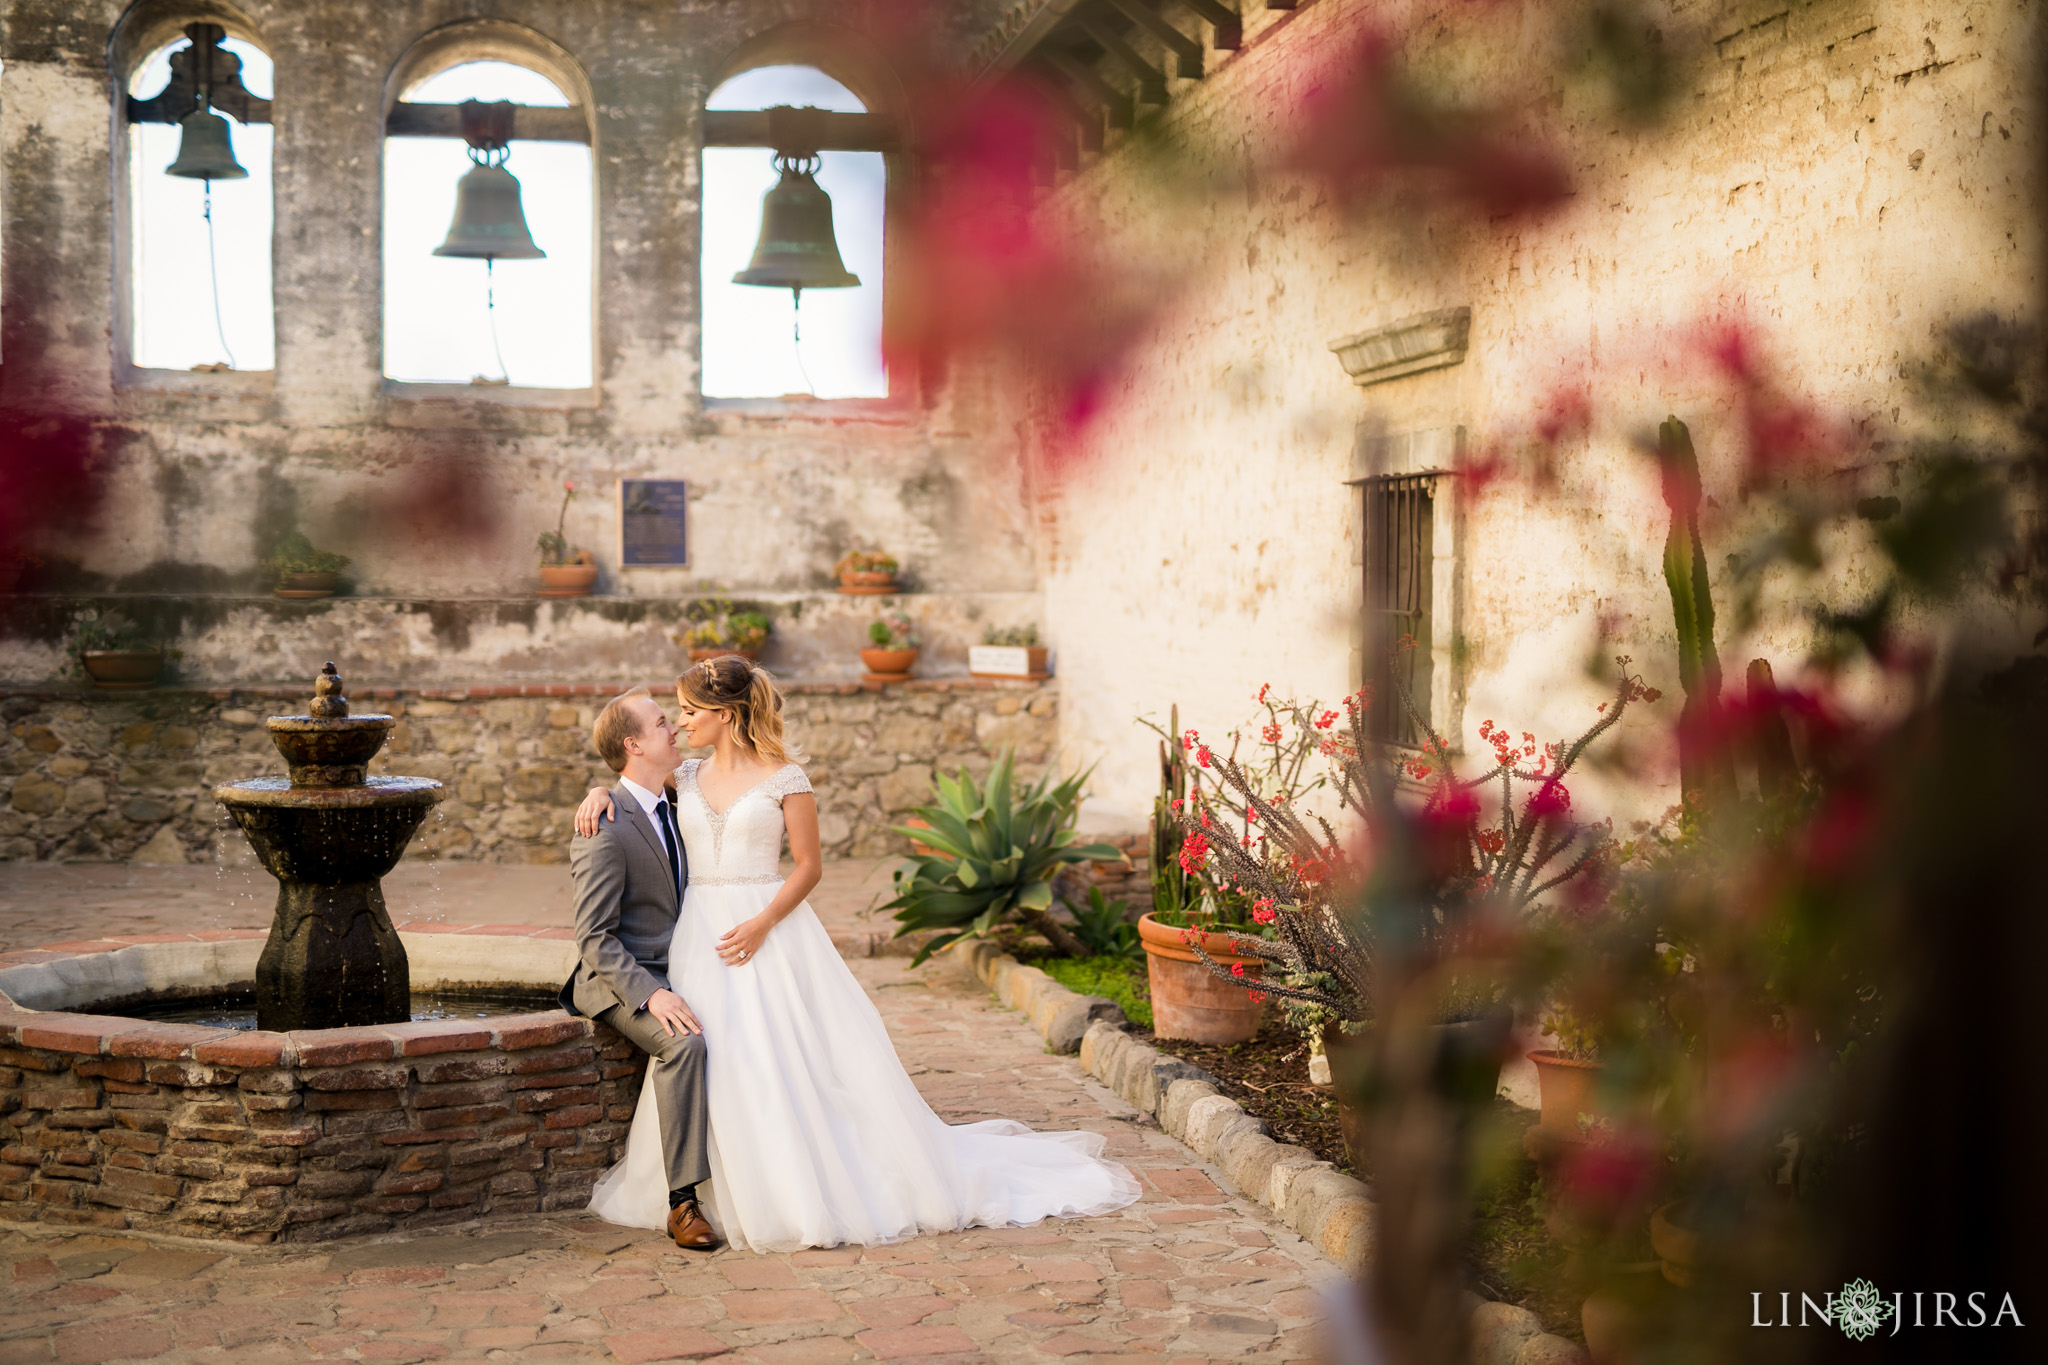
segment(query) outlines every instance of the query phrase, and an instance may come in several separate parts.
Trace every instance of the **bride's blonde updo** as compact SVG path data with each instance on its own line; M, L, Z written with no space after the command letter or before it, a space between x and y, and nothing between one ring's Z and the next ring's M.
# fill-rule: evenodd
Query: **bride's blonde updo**
M679 704L697 710L722 712L728 716L735 742L746 751L768 762L783 763L794 761L785 742L782 715L783 699L769 672L737 655L723 655L698 663L678 678L676 688Z

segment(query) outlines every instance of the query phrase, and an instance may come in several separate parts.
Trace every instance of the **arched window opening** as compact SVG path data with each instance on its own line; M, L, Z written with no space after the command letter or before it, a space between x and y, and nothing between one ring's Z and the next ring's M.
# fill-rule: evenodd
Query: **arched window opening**
M592 336L593 161L582 114L558 84L534 69L495 59L466 61L437 71L403 89L387 123L384 175L384 374L393 381L586 390L593 385ZM458 208L458 188L477 165L500 161L517 182L519 208L539 257L447 255ZM510 142L500 152L474 155L451 108L466 101L511 102ZM503 225L508 211L503 196L479 195L467 205L472 230L479 212Z
M211 24L191 24L184 35L155 49L134 68L127 83L129 361L140 369L269 371L274 365L275 338L272 293L272 62L260 48Z
M824 150L815 183L830 196L834 237L844 266L861 281L857 287L804 290L797 301L789 291L734 283L734 276L748 268L762 234L763 201L780 179L769 147L707 146L703 152L701 283L702 317L702 393L711 398L809 397L846 398L887 396L889 383L882 356L883 242L886 174L881 152ZM748 111L809 106L841 113L866 113L863 102L842 84L813 66L773 65L749 69L722 83L705 104L710 111Z

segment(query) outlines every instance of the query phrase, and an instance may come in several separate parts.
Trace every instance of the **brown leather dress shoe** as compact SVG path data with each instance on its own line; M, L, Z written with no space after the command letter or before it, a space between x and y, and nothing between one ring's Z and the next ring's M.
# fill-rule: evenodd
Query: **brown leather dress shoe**
M667 1222L667 1233L679 1247L692 1250L714 1250L722 1246L722 1240L701 1213L696 1201L687 1201L671 1209Z

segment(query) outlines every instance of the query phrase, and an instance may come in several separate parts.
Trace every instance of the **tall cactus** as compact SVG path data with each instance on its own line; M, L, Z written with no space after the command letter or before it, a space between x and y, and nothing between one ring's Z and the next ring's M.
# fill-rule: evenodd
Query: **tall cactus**
M1154 913L1173 917L1187 910L1198 896L1179 860L1182 832L1178 812L1188 793L1188 771L1178 723L1177 704L1171 710L1169 724L1172 739L1160 743L1161 785L1154 803L1151 842L1151 871Z
M1677 640L1680 682L1687 696L1680 717L1681 790L1687 801L1734 792L1733 766L1724 747L1715 741L1716 721L1721 703L1722 671L1714 643L1714 615L1707 563L1697 521L1703 486L1688 427L1672 414L1660 425L1658 447L1663 497L1672 515L1663 554L1663 571L1672 602Z

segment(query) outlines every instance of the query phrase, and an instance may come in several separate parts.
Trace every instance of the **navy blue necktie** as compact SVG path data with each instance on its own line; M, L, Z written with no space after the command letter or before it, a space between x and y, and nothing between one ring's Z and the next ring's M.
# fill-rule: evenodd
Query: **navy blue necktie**
M681 896L681 872L678 854L678 838L672 823L673 813L667 801L658 800L654 811L656 822L660 827L668 855L672 880L679 904Z

